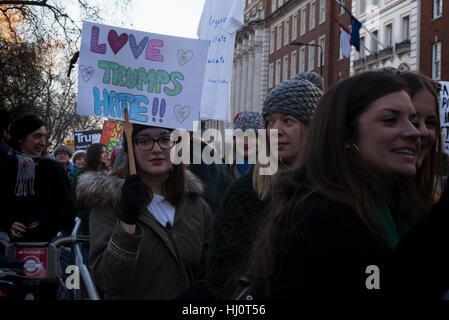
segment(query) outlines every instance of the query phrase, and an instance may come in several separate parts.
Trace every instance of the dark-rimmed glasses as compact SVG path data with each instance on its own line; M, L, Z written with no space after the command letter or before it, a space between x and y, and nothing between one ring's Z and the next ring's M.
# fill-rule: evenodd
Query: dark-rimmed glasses
M159 146L162 150L166 150L170 149L175 145L175 141L170 140L170 137L163 137L158 139L154 139L147 137L143 137L141 138L135 139L135 143L137 147L140 151L147 151L152 150L156 142L157 142Z

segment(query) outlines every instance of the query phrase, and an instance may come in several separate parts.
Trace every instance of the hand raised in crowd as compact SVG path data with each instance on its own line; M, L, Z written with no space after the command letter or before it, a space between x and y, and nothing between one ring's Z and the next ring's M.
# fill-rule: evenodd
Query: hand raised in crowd
M39 226L40 222L38 221L37 221L30 223L28 226L28 228L23 224L19 222L14 222L11 227L11 229L10 231L13 238L22 238L24 237L24 233L35 228Z
M144 184L141 178L137 175L130 175L125 181L121 189L122 193L122 207L120 219L123 222L130 225L135 225L137 222L140 213L145 203L146 198L145 193L147 192Z

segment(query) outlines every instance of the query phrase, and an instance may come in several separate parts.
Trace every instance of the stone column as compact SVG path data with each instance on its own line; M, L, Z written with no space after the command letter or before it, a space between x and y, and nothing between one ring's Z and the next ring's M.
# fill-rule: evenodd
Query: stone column
M251 46L248 51L248 67L247 90L245 108L245 110L252 111L254 107L253 104L253 89L255 77L254 72L254 50Z
M248 57L247 44L246 46L247 41L245 38L244 43L243 49L242 70L241 86L240 105L240 111L243 111L247 109L246 101L246 97L248 93L247 91L248 85L247 87L248 77Z

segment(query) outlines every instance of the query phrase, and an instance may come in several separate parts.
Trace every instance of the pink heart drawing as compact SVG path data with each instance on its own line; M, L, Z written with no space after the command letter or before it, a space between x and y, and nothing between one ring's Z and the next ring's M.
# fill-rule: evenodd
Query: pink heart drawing
M83 65L79 66L80 72L84 82L86 82L90 80L94 73L94 71L92 67L91 66L87 67Z
M115 54L127 43L128 39L128 35L126 33L122 33L119 37L115 30L110 30L108 34L108 41L112 50Z

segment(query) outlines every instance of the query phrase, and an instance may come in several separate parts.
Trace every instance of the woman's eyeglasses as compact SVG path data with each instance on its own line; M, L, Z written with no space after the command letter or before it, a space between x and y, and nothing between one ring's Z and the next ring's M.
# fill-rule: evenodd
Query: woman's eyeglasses
M164 137L157 139L153 139L148 137L145 137L134 140L137 147L140 151L147 151L152 150L156 142L157 142L160 148L164 150L170 149L174 146L176 142L171 140L170 141L170 137Z

